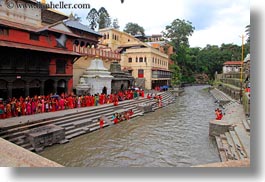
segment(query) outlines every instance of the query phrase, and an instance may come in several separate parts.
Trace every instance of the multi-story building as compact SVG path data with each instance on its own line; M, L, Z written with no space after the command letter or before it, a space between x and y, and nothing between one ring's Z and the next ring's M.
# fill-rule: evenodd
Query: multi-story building
M132 36L127 33L111 28L99 30L103 37L100 42L101 46L109 47L117 52L121 53L121 60L120 64L121 64L123 70L127 70L136 80L136 86L143 87L147 89L152 89L158 86L170 85L171 76L171 72L168 68L169 64L169 56L166 54L148 44L141 41L133 36Z
M96 52L88 52L92 50L87 48L96 46L101 35L78 22L67 18L69 17L51 9L42 9L37 7L37 1L29 0L19 0L15 3L25 4L26 3L37 8L19 8L15 6L11 8L8 5L8 1L2 1L0 8L0 85L0 97L4 98L25 96L42 95L53 93L71 92L73 87L73 64L78 58L84 55L96 55Z

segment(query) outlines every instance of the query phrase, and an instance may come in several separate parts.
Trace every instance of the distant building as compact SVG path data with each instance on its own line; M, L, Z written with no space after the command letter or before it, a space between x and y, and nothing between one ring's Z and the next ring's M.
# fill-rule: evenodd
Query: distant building
M235 72L240 72L241 70L242 61L228 61L224 63L223 68L223 73L226 74L224 73Z
M171 76L171 72L168 67L170 59L168 55L162 52L158 49L153 47L149 44L141 41L137 38L126 33L112 28L103 29L99 30L103 37L100 42L101 46L110 48L114 51L121 53L121 62L120 62L122 69L127 71L135 78L136 86L141 87L148 89L152 89L157 86L170 85Z

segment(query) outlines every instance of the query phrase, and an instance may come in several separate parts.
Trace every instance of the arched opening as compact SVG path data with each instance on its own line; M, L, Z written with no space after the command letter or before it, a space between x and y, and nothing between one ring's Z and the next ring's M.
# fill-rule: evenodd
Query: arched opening
M52 92L54 94L55 89L54 88L54 80L47 80L46 82L45 80L44 89L44 94L47 95L51 94Z
M77 40L75 40L74 43L77 47L79 45L79 41Z
M86 43L86 47L89 48L91 47L91 44L90 43Z
M0 98L7 99L8 95L7 85L7 81L3 80L0 80Z
M36 80L32 80L30 83L29 88L29 96L32 97L36 95L40 95L40 87L41 83L40 80L34 79Z
M124 84L121 84L121 86L120 90L123 91L124 89Z
M25 81L20 79L18 79L13 82L12 92L12 96L18 98L22 96L23 97L25 97Z
M66 81L64 80L59 80L57 86L57 94L61 95L61 94L66 92Z
M105 85L102 90L102 93L106 95L107 95L107 87Z

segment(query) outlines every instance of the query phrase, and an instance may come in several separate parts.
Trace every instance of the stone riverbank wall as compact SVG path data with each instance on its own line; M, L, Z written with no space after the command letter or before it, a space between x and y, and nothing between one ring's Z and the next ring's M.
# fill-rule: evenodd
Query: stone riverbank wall
M98 118L103 116L105 120L104 127L107 127L112 124L111 122L112 115L117 112L123 112L132 109L134 113L131 118L142 116L144 115L146 111L150 112L160 108L155 99L140 98L138 99L120 102L118 106L113 106L113 104L108 104L92 107L83 108L60 111L52 113L45 113L34 115L7 119L0 121L0 137L16 145L18 147L13 149L14 154L20 151L20 147L28 150L29 151L38 152L43 150L46 146L50 146L56 144L62 144L70 141L73 138L100 129ZM169 105L175 101L175 96L169 92L156 93L162 96L162 107ZM4 148L3 143L0 143L0 147ZM9 156L11 161L13 156ZM143 109L146 105L147 109ZM9 165L13 167L13 163ZM0 158L2 158L2 154Z
M202 165L198 167L205 167L209 166L214 167L250 167L250 119L246 117L246 113L243 105L238 102L240 101L235 100L221 91L215 88L209 91L214 97L222 110L224 114L222 120L214 120L210 121L209 126L209 135L215 138L217 145L221 162L221 164L214 164Z

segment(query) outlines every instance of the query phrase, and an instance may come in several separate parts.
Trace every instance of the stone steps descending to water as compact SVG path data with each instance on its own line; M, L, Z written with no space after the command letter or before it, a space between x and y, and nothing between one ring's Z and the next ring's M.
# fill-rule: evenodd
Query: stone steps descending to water
M244 127L247 132L250 132L250 119L245 119L247 120L243 119L242 122Z
M246 158L250 158L250 138L244 129L241 127L244 127L239 125L234 127L234 130L230 130L224 134L215 137L221 161L224 162L230 160L242 160Z
M29 132L31 129L50 124L54 124L62 127L65 129L66 139L67 142L70 139L95 130L99 129L99 125L97 121L98 117L102 115L106 117L110 120L112 116L115 112L116 108L120 108L133 109L134 113L132 117L137 117L143 115L142 111L135 107L140 103L150 103L154 101L145 98L141 99L119 102L119 106L115 107L111 104L95 107L84 109L83 107L80 111L76 110L76 112L69 110L69 114L64 112L61 116L60 111L53 113L56 115L49 118L40 119L35 121L27 122L22 124L18 123L19 124L13 126L9 126L0 132L0 136L8 140L29 150L33 151L34 149L30 143L25 138L25 133ZM176 99L168 92L162 92L162 99L164 103L170 103ZM158 109L158 104L157 106L153 109ZM105 127L108 126L105 122Z

